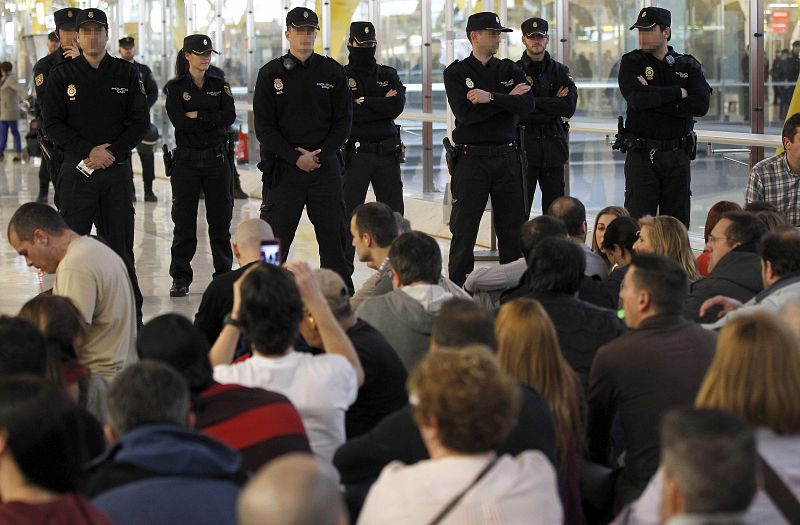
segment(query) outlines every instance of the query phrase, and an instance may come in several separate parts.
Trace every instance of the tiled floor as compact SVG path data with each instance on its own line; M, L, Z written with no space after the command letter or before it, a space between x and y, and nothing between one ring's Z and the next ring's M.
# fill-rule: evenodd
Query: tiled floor
M160 202L146 204L141 200L142 192L141 177L136 175L135 183L140 200L136 204L135 241L134 249L138 278L144 298L143 313L145 321L163 313L179 312L193 319L203 292L213 273L210 250L207 241L207 226L204 220L205 211L202 200L198 212L198 249L193 261L194 279L189 295L184 298L169 298L171 279L168 273L173 225L170 216L170 188L167 180L156 178L154 188ZM0 282L5 290L0 295L0 314L15 315L27 300L52 286L52 276L39 277L35 269L27 267L23 258L18 256L9 243L5 234L9 219L19 205L34 199L38 191L38 160L15 165L7 154L5 161L0 161L0 221L3 241L0 245ZM288 258L306 260L313 268L319 265L318 251L312 225L304 214ZM259 216L260 199L236 200L231 227L232 233L242 220ZM354 283L358 288L373 272L362 263L357 262L353 277ZM440 240L445 261L449 245L448 241Z

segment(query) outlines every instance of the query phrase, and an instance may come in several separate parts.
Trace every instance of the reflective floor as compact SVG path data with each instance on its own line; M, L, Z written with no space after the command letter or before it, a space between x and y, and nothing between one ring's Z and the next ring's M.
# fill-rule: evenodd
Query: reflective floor
M171 279L168 273L173 224L170 217L171 190L167 180L157 178L153 188L160 201L156 203L144 203L141 199L143 192L140 176L135 175L135 185L139 200L136 204L135 239L134 251L139 282L144 298L143 313L145 321L166 312L178 312L193 320L203 292L210 281L213 270L205 220L205 209L202 200L198 212L198 243L197 252L193 260L194 280L188 296L183 298L169 298ZM26 267L24 258L18 256L8 242L6 233L7 223L18 206L36 198L38 190L38 158L26 163L13 163L7 154L5 160L0 162L0 219L3 241L0 245L0 280L4 289L0 297L0 313L14 316L25 302L37 294L52 287L52 276L47 275L40 277L35 269ZM307 260L312 267L319 267L318 249L312 225L304 214L288 258ZM241 221L259 216L260 199L236 200L231 229L233 233ZM362 263L357 262L353 277L354 283L358 288L373 272ZM449 244L445 241L440 241L445 257ZM50 197L52 202L52 187Z

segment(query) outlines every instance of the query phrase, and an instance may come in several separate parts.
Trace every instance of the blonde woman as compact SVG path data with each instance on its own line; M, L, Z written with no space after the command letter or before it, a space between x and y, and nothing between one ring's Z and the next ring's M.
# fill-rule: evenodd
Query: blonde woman
M689 243L688 232L684 224L673 217L665 215L655 216L646 216L639 219L640 231L633 250L639 253L651 253L668 257L677 261L683 268L690 282L696 281L700 276L697 269L695 258Z
M540 303L533 299L519 299L503 305L495 322L495 334L498 346L497 356L501 366L509 375L521 383L541 393L547 400L555 420L557 443L557 463L559 478L559 490L564 510L565 523L576 524L583 523L578 480L578 454L581 449L582 425L580 415L581 386L578 377L562 355L555 328L547 313Z
M759 454L776 472L796 497L800 497L800 379L800 341L778 317L768 312L758 312L751 315L738 317L721 329L718 340L717 351L696 398L696 406L700 408L715 408L730 411L757 429L756 437ZM661 470L653 478L640 499L634 503L628 516L618 523L641 524L658 524L661 501ZM745 522L767 525L788 523L762 489L757 495L747 512Z

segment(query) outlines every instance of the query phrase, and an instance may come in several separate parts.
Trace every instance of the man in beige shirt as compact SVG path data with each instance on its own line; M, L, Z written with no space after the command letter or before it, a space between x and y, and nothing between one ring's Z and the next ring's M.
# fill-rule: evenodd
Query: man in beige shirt
M125 364L135 359L136 322L133 289L125 266L121 258L105 244L91 237L79 235L68 227L56 210L44 204L26 202L16 211L9 222L7 234L10 243L18 254L25 257L27 265L55 275L53 294L68 297L83 315L87 330L86 342L78 351L79 361L94 373L110 381Z

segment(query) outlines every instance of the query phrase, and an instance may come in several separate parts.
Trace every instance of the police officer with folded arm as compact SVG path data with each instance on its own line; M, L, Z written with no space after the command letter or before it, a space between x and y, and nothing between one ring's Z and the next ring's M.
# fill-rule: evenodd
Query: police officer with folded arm
M527 203L526 217L529 217L537 182L540 188L542 197L542 210L544 214L555 199L565 194L564 167L569 158L567 127L564 120L572 117L576 109L578 95L577 88L569 72L568 67L552 58L546 49L549 42L548 30L550 26L546 20L534 17L523 22L521 28L523 34L522 39L525 50L517 64L523 69L535 98L535 108L532 113L520 117L520 121L525 127L525 146L528 164L527 175Z
M313 52L315 38L319 28L317 15L310 9L297 7L289 11L286 18L287 28L285 35L289 43L289 53L269 62L259 70L254 96L255 131L261 146L262 161L259 166L263 173L265 195L260 217L270 224L281 244L283 260L289 252L304 206L314 226L319 247L321 265L340 274L352 292L353 286L350 276L352 269L345 258L346 223L342 191L340 149L350 135L353 101L342 66L332 59Z
M197 215L200 192L204 193L209 236L215 277L231 270L233 258L230 242L230 226L233 206L231 174L227 152L227 129L236 119L234 100L229 86L222 75L209 69L212 53L216 53L208 36L196 33L186 37L176 60L176 77L169 81L165 87L167 94L166 107L169 118L175 129L176 148L170 174L173 198L172 205L172 216L174 227L171 255L170 274L174 281L169 296L180 297L186 296L193 277L191 263L197 244Z
M690 163L696 151L696 137L693 132L694 118L705 115L709 108L711 89L707 83L700 64L693 56L677 53L668 43L671 37L671 12L663 8L647 7L641 10L636 22L630 29L638 29L640 49L624 54L621 59L618 79L620 91L627 102L627 120L615 146L627 152L625 164L625 206L635 218L658 213L675 217L688 227L690 215Z
M141 163L144 192L144 201L149 202L157 202L157 198L152 189L155 176L154 146L158 138L158 129L151 123L148 130L136 148ZM158 99L159 91L151 70L148 66L134 60L136 49L134 37L127 36L119 39L119 48L120 58L134 64L138 71L145 89L148 111ZM134 201L136 200L134 189Z
M57 190L59 197L59 210L69 227L81 235L89 234L94 223L100 236L123 260L128 270L137 304L137 319L141 322L142 297L136 276L133 250L134 232L134 209L131 201L130 170L130 152L140 140L149 125L144 88L137 70L132 64L108 54L105 48L108 41L108 26L106 14L98 8L80 10L77 16L78 43L83 53L76 58L63 62L51 70L44 99L44 114L45 130L49 138L64 151L64 160L61 166Z
M49 54L37 61L33 68L34 84L39 113L43 120L43 104L45 92L51 69L62 62L81 56L77 41L76 21L80 8L62 8L54 12L54 19L56 27L55 36L56 49ZM46 202L49 188L49 182L53 180L55 203L58 207L57 182L63 152L55 150L55 146L40 127L39 140L43 153L39 173L39 192L37 200L41 202Z
M455 143L452 153L458 158L450 172L453 201L450 222L452 237L449 262L449 278L460 286L474 266L474 246L487 199L491 195L501 264L520 258L519 230L525 218L522 166L517 133L519 117L534 111L534 97L521 68L511 60L494 58L499 47L500 33L514 31L502 26L497 14L481 11L468 17L466 32L473 49L469 58L454 62L445 69L443 75L448 102L455 116L455 128L451 134Z
M344 183L344 194L347 218L354 209L365 201L367 189L371 182L377 201L389 205L393 210L402 214L404 209L400 168L401 142L398 128L393 120L403 112L405 101L405 89L394 68L377 64L375 57L377 41L374 25L369 22L352 22L350 29L350 37L348 42L349 62L345 67L348 87L353 97L353 121L351 133L346 145Z

